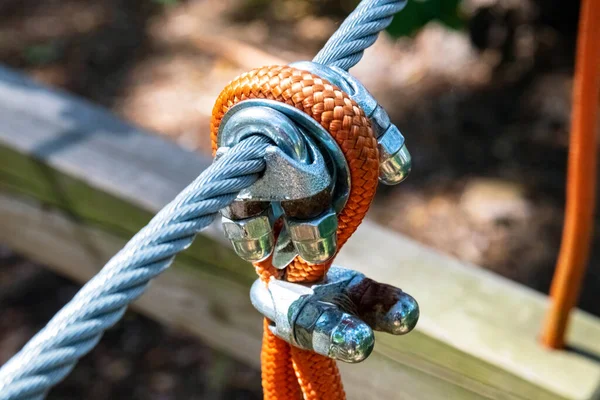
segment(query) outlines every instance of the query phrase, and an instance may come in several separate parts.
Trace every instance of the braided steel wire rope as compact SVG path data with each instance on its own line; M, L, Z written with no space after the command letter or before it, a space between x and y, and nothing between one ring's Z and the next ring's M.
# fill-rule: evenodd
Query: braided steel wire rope
M0 400L20 400L43 399L52 386L58 383L72 370L79 359L91 351L101 338L105 330L114 325L124 314L128 305L145 291L150 281L169 267L178 253L189 247L198 232L207 227L215 218L219 210L230 204L241 190L250 186L265 168L264 154L270 143L266 138L258 135L244 140L232 148L222 157L216 161L164 208L113 257L98 274L87 283L63 309L10 360L0 370ZM407 1L363 0L316 56L313 61L326 65L349 69L360 60L365 49L374 43L379 32L390 24L393 15L404 7Z

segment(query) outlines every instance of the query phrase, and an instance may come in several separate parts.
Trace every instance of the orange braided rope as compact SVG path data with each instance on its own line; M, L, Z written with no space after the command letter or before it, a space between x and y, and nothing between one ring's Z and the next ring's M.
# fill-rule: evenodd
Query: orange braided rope
M596 164L597 152L597 113L600 90L600 0L583 0L581 6L577 50L575 78L572 105L572 116L567 175L567 200L562 242L551 289L551 306L545 321L542 334L542 342L545 346L556 349L564 347L566 330L571 309L576 305L589 255L595 205Z
M366 214L374 196L378 181L378 148L370 124L364 113L348 95L327 81L307 72L284 66L273 66L256 69L243 74L231 82L219 96L214 107L211 122L211 139L214 153L217 148L216 137L221 120L229 108L240 101L253 98L262 98L280 101L302 110L322 125L338 143L350 167L351 189L347 204L338 216L338 250L345 243L358 227ZM335 361L314 353L291 347L268 330L266 320L261 359L262 365L262 382L265 399L297 399L302 397L307 400L341 400L346 398ZM332 262L318 265L310 265L297 257L286 269L286 280L294 282L313 282L323 278ZM272 276L279 278L281 273L272 266L271 259L254 264L258 274L265 282Z

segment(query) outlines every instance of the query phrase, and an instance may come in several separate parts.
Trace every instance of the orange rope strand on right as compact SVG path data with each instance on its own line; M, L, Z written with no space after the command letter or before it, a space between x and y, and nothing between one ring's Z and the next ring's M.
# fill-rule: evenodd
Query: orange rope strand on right
M563 348L565 344L565 335L570 312L577 302L588 258L591 239L595 204L596 163L597 153L597 111L600 92L600 0L582 0L581 7L577 48L575 77L572 104L572 116L567 177L567 199L562 241L557 265L550 292L551 304L543 328L541 340L545 346L556 349Z

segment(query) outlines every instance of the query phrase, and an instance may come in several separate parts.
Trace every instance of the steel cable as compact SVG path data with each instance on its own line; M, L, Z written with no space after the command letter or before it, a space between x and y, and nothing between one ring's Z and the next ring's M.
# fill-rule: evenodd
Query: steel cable
M113 326L124 314L128 305L145 291L150 281L169 267L178 253L188 248L197 234L214 220L219 210L230 204L241 190L250 186L265 168L264 154L270 143L265 137L258 135L246 139L230 149L225 155L215 162L166 206L115 255L94 278L85 285L63 309L11 359L0 370L0 400L24 400L43 399L49 390L68 375L80 358L90 352L101 338L105 330ZM314 59L315 62L348 70L360 60L364 50L373 44L379 32L389 26L393 15L404 7L407 1L364 0L339 28Z
M365 50L375 42L379 33L390 25L394 15L403 9L408 0L363 0L357 7L345 20L326 43L321 51L314 57L313 61L324 65L333 66L348 70L357 64L361 59Z
M0 370L0 398L4 400L19 400L43 398L46 392L68 374L79 359L93 349L106 329L114 325L123 315L128 305L145 291L149 281L161 273L171 265L176 254L188 248L197 234L214 220L219 210L231 203L241 190L251 185L265 168L264 154L270 143L264 136L252 136L233 147L221 158L216 161L162 210L113 257L100 272L85 285L63 309L16 355Z

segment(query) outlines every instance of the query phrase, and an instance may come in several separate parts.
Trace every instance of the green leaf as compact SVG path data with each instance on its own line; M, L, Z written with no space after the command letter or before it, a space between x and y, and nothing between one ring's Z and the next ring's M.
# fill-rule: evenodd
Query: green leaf
M179 2L179 0L150 0L154 3L163 6L174 6L178 4Z
M61 52L59 46L55 43L43 43L26 47L23 51L23 55L25 59L29 64L38 65L43 65L51 63L58 60L61 56Z
M459 11L460 0L410 0L404 9L396 15L387 30L391 35L397 37L414 35L419 30L428 23L432 21L437 21L453 29L460 29L464 26L464 22L461 17Z

